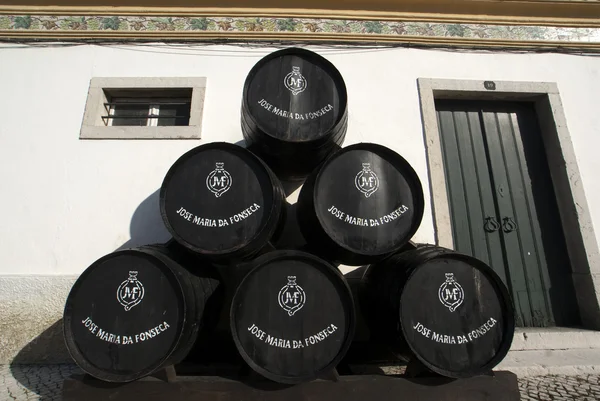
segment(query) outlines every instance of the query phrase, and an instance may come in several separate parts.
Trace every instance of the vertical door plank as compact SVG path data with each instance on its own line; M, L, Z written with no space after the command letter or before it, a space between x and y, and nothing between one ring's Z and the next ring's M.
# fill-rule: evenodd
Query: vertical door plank
M509 183L514 215L510 216L502 216L503 219L510 218L515 222L516 228L509 232L504 232L504 236L515 236L521 246L521 258L529 286L530 299L533 306L535 324L545 326L554 324L554 317L549 304L549 295L548 290L549 282L544 276L543 271L546 271L546 262L543 248L536 239L535 228L539 227L537 214L531 192L531 182L525 158L521 158L520 147L522 151L521 133L517 124L512 124L517 118L516 113L504 112L497 112L496 115L501 134L502 144ZM518 114L522 115L520 109ZM539 317L534 314L539 313Z
M475 165L475 172L471 177L467 184L476 188L481 208L481 220L474 220L475 224L472 226L472 230L476 232L476 237L482 239L481 243L474 244L474 253L471 255L481 259L491 266L509 288L511 287L507 273L507 267L503 253L499 230L489 232L485 230L484 225L488 217L493 218L497 220L498 211L493 192L493 188L486 147L484 141L479 112L477 109L468 111L469 135L467 139L470 143L470 148ZM481 257L485 254L487 258Z
M489 157L494 186L494 191L497 202L500 222L503 216L514 216L514 211L510 194L510 186L509 179L505 165L505 158L502 145L501 135L495 113L491 112L482 112L481 116L484 129L484 134L489 153ZM529 284L523 266L523 262L521 256L521 245L516 236L503 236L504 249L506 261L509 269L513 293L518 294L515 305L519 310L525 326L532 326L537 324L533 317L537 314L532 309L531 299L527 299L527 304L522 294L529 294Z
M544 292L544 284L538 270L538 259L532 234L525 193L524 185L520 172L520 162L514 145L512 127L508 114L504 112L484 111L482 115L485 134L488 144L499 209L499 218L505 223L505 219L511 219L516 223L517 229L511 232L502 232L513 285L517 292L525 291L528 295L531 312L527 325L540 326L546 326L553 323L550 310L548 306Z
M453 167L457 173L462 175L462 180L464 184L463 191L465 195L466 211L464 215L457 215L454 219L464 219L466 224L470 229L466 232L462 232L462 242L466 244L460 244L460 251L470 254L483 260L489 263L489 257L483 228L484 218L484 214L482 202L478 185L477 168L473 152L473 145L471 139L472 134L468 116L473 113L466 111L452 111L456 135L457 148L460 164Z
M438 122L442 135L442 145L445 173L447 183L449 203L451 206L451 220L455 249L463 248L465 253L472 253L471 242L469 236L470 229L467 219L462 217L468 214L467 202L464 190L465 185L462 174L460 172L462 168L459 154L453 113L450 111L438 111Z
M513 139L521 166L521 172L528 204L532 234L538 258L538 273L541 277L544 284L545 296L549 300L555 323L562 326L577 325L580 321L571 274L571 270L564 235L560 221L555 192L553 187L541 133L533 107L528 104L523 104L517 113L511 113L510 118L513 130Z

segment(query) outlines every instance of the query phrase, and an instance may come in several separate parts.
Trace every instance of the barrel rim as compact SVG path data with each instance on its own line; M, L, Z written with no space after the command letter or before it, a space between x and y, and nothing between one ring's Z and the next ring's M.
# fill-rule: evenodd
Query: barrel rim
M249 150L241 146L225 142L212 142L206 144L200 145L188 151L179 157L170 167L162 182L159 197L160 214L167 229L174 239L186 248L201 255L208 257L231 256L237 252L247 248L252 248L252 245L264 236L268 236L268 229L275 230L279 214L281 213L281 207L277 207L278 203L283 203L278 201L277 188L281 185L274 174L270 169L259 157ZM167 215L165 198L167 190L167 184L175 173L176 167L186 161L197 153L211 149L216 149L229 150L243 154L243 156L253 160L262 167L265 174L269 179L271 185L273 201L268 210L268 215L259 230L250 238L245 242L226 249L218 250L209 250L203 249L193 244L186 240L178 234L171 224Z
M332 154L319 168L313 185L312 194L313 211L319 223L320 228L332 242L346 251L356 254L356 258L367 263L364 257L371 257L375 258L393 254L399 251L414 235L420 226L424 212L424 196L421 182L417 174L408 161L396 152L389 148L375 143L365 142L361 142L356 144L345 147ZM417 217L413 222L411 229L407 232L405 240L400 242L394 247L384 252L366 252L355 249L337 241L330 235L329 230L317 210L317 204L316 199L318 191L316 190L325 170L335 159L343 154L354 150L366 150L371 151L376 154L380 152L396 158L406 171L406 175L407 181L411 181L417 185L417 191L412 191L413 195L414 213Z
M245 80L242 93L242 116L248 117L261 133L272 139L293 144L300 143L309 143L321 140L329 135L337 129L347 111L348 106L347 89L343 77L337 68L329 60L315 52L306 49L295 47L291 47L276 51L266 55L254 65L248 74ZM339 82L339 89L340 98L344 99L338 103L343 107L331 129L324 132L317 138L295 141L287 141L271 134L264 126L259 123L250 111L249 107L248 96L247 96L250 84L259 69L274 58L284 56L289 54L299 54L316 60L320 63L328 68L328 72L332 75L335 81Z
M507 354L513 341L515 328L515 316L514 307L507 289L498 275L494 272L492 268L482 261L472 256L446 249L447 248L437 247L443 250L450 251L440 254L429 254L424 255L423 259L419 259L419 266L436 259L449 258L465 262L484 273L489 279L496 291L499 292L502 298L501 303L504 308L504 334L502 342L498 348L498 352L484 365L476 369L464 370L460 372L452 371L438 367L421 356L419 352L408 339L407 330L403 323L402 302L403 290L398 301L400 305L398 312L400 325L405 341L413 355L424 365L429 369L434 372L450 378L468 378L491 370L502 361ZM407 284L412 276L419 267L415 267L410 272L406 278L403 287ZM419 252L418 248L409 252Z
M305 252L294 250L278 250L260 256L250 263L254 266L244 277L237 287L232 299L229 316L231 333L237 350L244 360L254 371L267 378L274 381L286 384L296 384L316 379L335 368L344 357L351 345L354 336L356 321L355 305L351 290L346 280L339 270L326 261L316 256ZM237 334L237 324L234 318L236 309L236 303L240 290L252 275L267 264L278 259L308 260L311 264L315 262L325 267L325 272L334 277L339 278L348 303L348 322L345 333L344 342L335 358L323 368L314 373L303 376L289 376L273 373L258 365L248 354L242 345Z
M161 258L156 256L151 250L144 248L131 248L116 251L108 254L100 258L90 265L77 279L73 285L67 297L63 313L63 335L66 347L68 352L71 357L81 369L92 376L105 381L112 382L130 382L148 375L161 368L171 357L180 345L185 333L184 329L188 323L187 315L191 305L189 305L185 297L185 290L179 278L167 263ZM178 292L181 296L182 306L181 321L177 328L178 333L167 353L155 363L144 369L138 372L129 374L120 374L104 369L98 367L86 359L83 352L78 347L71 329L72 319L73 298L87 276L92 272L93 268L113 257L127 254L139 256L151 261L160 263L164 268L163 273L168 271L172 277L172 284L176 283Z

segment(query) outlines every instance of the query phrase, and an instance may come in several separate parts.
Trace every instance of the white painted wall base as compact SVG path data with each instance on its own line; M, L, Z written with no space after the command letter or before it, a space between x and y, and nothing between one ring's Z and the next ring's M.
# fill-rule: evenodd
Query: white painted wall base
M77 276L0 276L0 364L15 363L61 363L72 362L64 344L62 329L62 320L65 300Z
M510 351L506 357L494 370L507 370L513 372L519 377L526 377L552 375L563 375L574 376L588 374L600 374L600 349L593 349L550 350Z
M578 349L596 349L600 350L600 331L572 328L553 327L551 328L516 328L515 335L511 347L511 351L555 350Z

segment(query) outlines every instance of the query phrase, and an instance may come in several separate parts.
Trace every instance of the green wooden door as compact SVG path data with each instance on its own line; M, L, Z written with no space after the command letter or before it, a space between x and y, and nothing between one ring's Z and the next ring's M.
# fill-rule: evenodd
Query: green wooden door
M570 326L580 324L565 243L543 143L533 106L528 103L444 101L436 101L455 250L472 255L486 262L499 274L513 296L518 326Z

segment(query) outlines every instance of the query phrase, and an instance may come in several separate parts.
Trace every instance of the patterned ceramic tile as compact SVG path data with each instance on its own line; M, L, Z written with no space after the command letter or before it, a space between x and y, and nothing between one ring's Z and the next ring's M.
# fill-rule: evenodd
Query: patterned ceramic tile
M8 30L25 30L39 32L42 37L44 31L88 31L92 34L99 31L160 32L216 32L287 32L310 33L343 33L367 35L413 36L430 37L456 37L478 39L491 39L575 42L600 42L600 28L568 28L541 26L460 24L417 22L373 21L318 19L285 18L181 17L108 16L90 16L0 15L0 32Z

